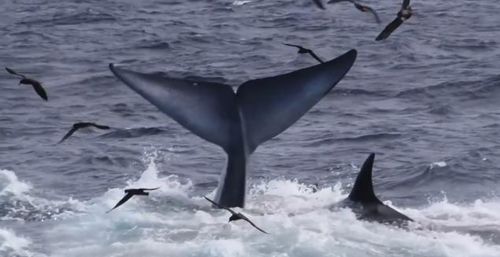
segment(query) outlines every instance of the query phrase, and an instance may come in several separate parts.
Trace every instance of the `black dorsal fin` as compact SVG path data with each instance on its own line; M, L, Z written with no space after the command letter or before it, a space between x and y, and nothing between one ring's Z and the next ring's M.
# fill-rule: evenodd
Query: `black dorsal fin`
M358 175L352 190L348 198L352 201L356 202L369 203L382 203L376 196L374 192L372 180L372 171L375 155L374 153L371 153L368 158L364 162Z

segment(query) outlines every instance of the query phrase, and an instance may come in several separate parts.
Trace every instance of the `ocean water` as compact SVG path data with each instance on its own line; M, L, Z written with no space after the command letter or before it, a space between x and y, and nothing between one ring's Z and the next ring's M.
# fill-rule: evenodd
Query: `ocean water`
M17 85L18 81L6 72L0 72L0 246L0 256L12 257L41 256L275 256L279 257L324 256L500 256L500 103L500 26L500 3L492 0L437 1L424 0L411 3L416 14L384 42L375 42L374 37L396 16L400 1L363 1L379 12L383 24L375 24L372 16L360 12L347 3L329 5L326 11L319 10L309 1L229 1L33 0L1 0L0 5L0 64L41 80L48 92L49 102L43 102L30 87ZM247 80L279 74L316 64L315 60L283 45L284 41L312 48L322 59L331 59L353 48L358 49L358 59L351 70L332 92L288 130L260 146L252 156L249 172L247 202L243 212L271 234L264 235L243 222L227 223L228 213L211 208L202 196L214 196L219 176L225 165L225 156L221 149L193 135L115 79L107 67L111 62L136 70L148 72L164 72L175 77L201 77L237 86ZM416 221L405 229L357 220L349 209L331 210L327 208L346 197L363 161L371 152L375 152L374 183L377 194L383 201ZM136 197L109 214L105 214L123 195L123 189L136 186L161 187L148 197ZM93 121L114 127L109 131L84 130L61 144L56 143L76 121Z

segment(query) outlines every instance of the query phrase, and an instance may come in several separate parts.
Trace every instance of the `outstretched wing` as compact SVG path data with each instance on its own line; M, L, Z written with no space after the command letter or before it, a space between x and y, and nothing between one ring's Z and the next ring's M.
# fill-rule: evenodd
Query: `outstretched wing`
M374 17L377 23L381 23L381 21L376 11L372 8L368 6L359 4L358 3L354 3L357 9L358 9L364 12L370 12Z
M120 206L129 200L133 195L132 193L127 193L113 208L106 212L107 213L108 213Z
M385 39L389 37L393 31L397 29L403 22L398 16L396 19L392 21L389 25L387 25L383 31L377 36L376 41L384 40Z
M309 49L307 49L309 54L320 63L324 63L324 61L317 55L311 50Z
M228 211L232 214L236 214L237 213L229 208L220 206L219 204L214 201L210 199L205 196L204 197L205 199L214 205L218 208L224 209Z
M240 110L247 137L246 137L250 152L253 152L259 144L268 140L282 132L298 120L337 84L342 79L352 66L356 58L357 53L356 50L351 50L341 56L333 60L314 66L282 75L249 81L242 84L237 91L237 100L240 106Z
M286 43L282 43L285 45L298 48L299 49L298 53L308 53L310 55L319 62L322 63L324 63L325 62L311 50L307 48L305 48L299 45L290 44Z
M116 67L110 64L110 68L114 75L139 94L177 122L200 137L210 142L217 144L226 150L230 148L234 142L233 137L237 136L240 132L238 109L236 105L234 92L230 86L222 84L207 82L176 79L156 74L148 74L131 71Z
M95 127L99 129L106 130L110 129L110 127L105 125L101 125L93 123L90 123L90 125Z
M66 140L68 138L79 129L73 126L63 137L58 143L59 144Z
M260 228L253 223L252 221L242 214L241 213L242 218L250 224L255 228L263 233L268 234L269 234L269 233Z
M214 201L210 199L205 196L204 197L205 199L214 205L219 208L222 208L219 204Z
M292 44L286 43L282 43L285 45L298 48L299 50L299 51L303 49L305 49L305 48L299 45Z
M10 73L11 74L18 76L22 78L26 78L27 77L23 75L18 73L15 71L7 67L5 67L6 71Z
M34 82L32 85L34 89L39 96L46 101L48 101L48 99L47 94L45 90L39 82Z

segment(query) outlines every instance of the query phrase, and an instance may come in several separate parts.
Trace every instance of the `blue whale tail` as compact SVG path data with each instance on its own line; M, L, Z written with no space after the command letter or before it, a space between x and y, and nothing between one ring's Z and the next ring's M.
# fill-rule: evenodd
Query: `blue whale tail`
M228 155L226 168L222 175L215 200L223 207L243 207L246 189L246 170L248 158L260 144L283 132L300 118L324 96L342 79L352 66L357 56L356 50L351 50L328 62L281 75L248 81L239 86L235 93L230 85L210 82L170 78L159 74L149 74L136 72L120 68L110 64L110 70L124 83L181 125L200 137L221 147Z

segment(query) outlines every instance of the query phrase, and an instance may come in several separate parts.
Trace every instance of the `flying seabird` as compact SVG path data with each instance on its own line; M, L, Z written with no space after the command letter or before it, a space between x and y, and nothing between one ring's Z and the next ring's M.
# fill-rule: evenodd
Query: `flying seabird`
M110 129L110 127L109 126L94 124L96 123L86 122L79 122L74 124L73 124L72 128L68 131L66 135L58 142L58 144L63 142L64 141L74 133L78 130L82 128L90 127L91 126L95 127L99 129L106 130Z
M369 12L373 14L375 19L377 23L380 23L381 22L379 17L375 10L372 8L368 6L360 4L357 2L353 0L331 0L326 3L330 4L334 4L340 2L349 2L353 3L355 7L359 10L363 12ZM313 0L314 3L321 9L325 9L323 2L320 0Z
M130 199L132 196L137 195L149 195L149 193L144 191L150 191L159 189L159 187L155 187L157 188L145 188L129 189L125 189L124 191L126 194L113 208L106 212L107 213L108 213L120 206Z
M90 122L78 122L74 124L73 125L66 135L64 135L64 136L58 144L62 143L65 140L78 130L82 128L93 127L95 127L99 129L110 129L110 127L104 125L100 125Z
M20 84L32 85L34 89L39 96L46 101L48 101L47 93L46 92L39 81L29 78L22 74L18 73L15 71L7 67L4 68L9 72L9 73L14 75L20 77L21 79L19 83Z
M412 15L412 9L410 5L410 0L404 0L401 9L398 13L396 19L394 20L388 25L385 28L376 38L375 40L378 41L383 40L389 37L393 31L397 29L403 22L409 19Z
M228 222L234 221L242 219L246 221L258 230L262 232L262 233L269 234L269 233L263 230L257 226L244 215L242 213L233 211L232 209L225 207L223 207L218 204L212 200L206 197L204 197L206 200L210 202L217 207L220 208L224 209L228 211L232 214L230 217Z
M320 58L311 50L303 47L299 45L290 44L286 43L282 43L285 45L298 48L299 49L298 52L300 54L304 54L306 53L310 55L315 59L321 63L324 63L324 61Z

